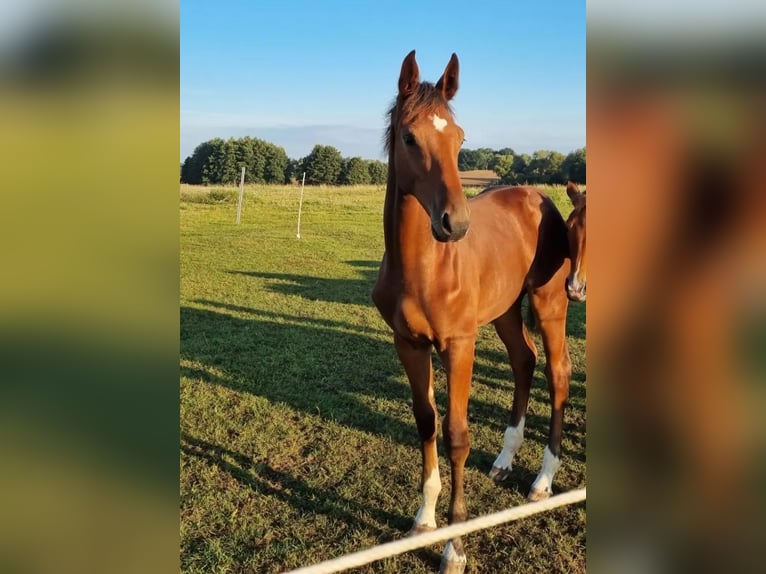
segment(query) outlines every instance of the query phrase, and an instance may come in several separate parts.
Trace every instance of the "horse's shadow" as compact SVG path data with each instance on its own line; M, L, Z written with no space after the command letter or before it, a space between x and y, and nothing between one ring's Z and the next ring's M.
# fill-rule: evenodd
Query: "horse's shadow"
M267 464L240 453L181 432L181 451L189 456L202 459L225 471L254 492L276 497L289 503L293 508L314 514L319 512L331 514L345 520L358 522L361 517L373 517L373 521L361 521L370 530L382 533L375 524L387 524L404 529L409 525L403 517L378 508L339 496L334 490L326 490L318 492L315 485L309 485L287 473L273 468ZM359 511L353 514L349 510Z
M281 402L296 410L373 434L385 434L391 440L418 451L419 441L411 408L411 394L391 341L390 331L383 325L375 326L373 321L355 325L331 319L296 316L207 300L196 300L193 305L181 307L181 375L263 397L274 403ZM378 317L369 299L378 266L378 261L347 261L360 270L362 277L334 279L289 274L237 271L229 272L267 280L263 288L315 300L366 306L366 312ZM473 447L466 465L487 472L502 444L502 434L509 417L508 407L473 397L469 403L469 414L474 423L497 428L497 451L488 452ZM513 381L505 352L479 349L474 375L484 383L508 393L513 393ZM549 414L527 417L527 437L542 444L547 440ZM511 483L528 481L531 470L515 466ZM442 385L435 392L440 412L444 413L446 392ZM547 403L547 389L536 381L540 400ZM384 412L376 406L381 399L394 407ZM439 360L434 360L434 367L440 369ZM440 452L445 453L440 435Z
M187 378L204 381L266 398L273 403L281 402L299 411L373 434L383 433L392 440L417 450L420 445L411 408L411 394L387 332L369 327L351 326L341 321L293 316L204 300L197 300L208 308L182 306L181 311L181 374ZM507 408L486 401L472 400L468 406L475 420L498 427L498 449L508 416ZM486 471L496 455L473 448L469 459ZM371 405L381 400L397 406L394 414L388 414ZM446 391L440 387L435 394L441 413L446 405ZM547 433L547 422L543 419L529 427L532 432Z
M243 454L181 432L181 450L186 456L200 459L222 470L253 492L282 500L298 511L309 514L328 514L349 524L360 525L377 537L381 544L399 537L380 527L382 523L398 532L405 532L411 525L411 519L400 514L392 514L377 506L364 503L338 495L333 489L317 489L315 485L310 485L286 472L278 470L263 462L254 460ZM425 564L437 565L440 556L428 548L422 548L415 553ZM244 550L250 553L258 553L264 544L270 544L270 539L254 539L248 542L252 546ZM187 545L192 546L203 541L191 539Z
M187 378L266 398L272 403L283 403L297 411L374 435L384 434L387 438L412 450L413 457L417 457L420 445L411 406L411 394L387 331L382 328L353 325L327 318L316 319L197 299L193 306L181 306L181 375ZM402 533L411 526L411 516L379 510L370 511L369 505L357 504L329 491L319 496L300 478L283 469L276 469L247 455L191 436L197 432L189 427L181 439L184 456L201 458L216 465L237 480L258 492L277 497L306 512L345 516L352 523L366 520L369 530L384 541L387 527ZM496 426L499 450L508 413L502 406L474 399L469 407L476 424ZM504 488L522 491L528 487L533 472L518 464L504 484ZM496 454L473 447L467 464L485 474L490 468ZM542 436L547 430L547 419L534 417L528 425ZM436 565L440 557L432 550L423 549L419 554L424 563ZM443 415L447 393L441 388L435 394ZM375 406L382 400L390 406L386 411ZM440 435L439 453L446 452Z
M379 261L355 260L344 262L356 268L361 277L341 279L309 276L285 273L277 273L257 271L231 270L228 273L269 280L264 288L277 293L302 297L309 300L318 300L343 304L366 305L371 305L371 290L377 274Z
M372 395L406 405L408 389L392 380L395 375L395 359L393 350L369 334L349 332L349 326L329 319L318 320L205 301L207 307L214 306L229 312L185 306L181 308L181 337L182 375L264 397L275 403L282 402L301 412L312 414L372 433L384 432L404 444L415 445L410 427L390 416L367 407L358 397Z

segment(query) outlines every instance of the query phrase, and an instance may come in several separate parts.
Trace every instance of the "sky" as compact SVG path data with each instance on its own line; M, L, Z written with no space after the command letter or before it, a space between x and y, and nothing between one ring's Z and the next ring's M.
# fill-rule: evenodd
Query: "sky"
M180 86L181 160L189 156L197 145L215 137L256 137L283 147L291 158L305 157L317 143L337 147L343 156L385 160L382 149L385 113L394 98L402 60L414 48L422 80L437 82L454 51L460 60L460 87L452 103L457 121L466 132L466 149L511 147L520 154L545 149L566 153L585 146L585 0L489 1L314 0L202 1L180 0Z

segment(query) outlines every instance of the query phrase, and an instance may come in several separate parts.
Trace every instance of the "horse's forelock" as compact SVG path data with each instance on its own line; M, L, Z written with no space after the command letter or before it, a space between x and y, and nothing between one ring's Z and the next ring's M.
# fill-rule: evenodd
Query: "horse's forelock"
M387 112L388 122L384 137L384 148L387 152L391 150L395 131L395 123L407 122L417 115L434 113L441 108L446 108L452 116L453 110L449 103L444 97L442 91L429 82L421 82L416 90L407 98L396 97Z

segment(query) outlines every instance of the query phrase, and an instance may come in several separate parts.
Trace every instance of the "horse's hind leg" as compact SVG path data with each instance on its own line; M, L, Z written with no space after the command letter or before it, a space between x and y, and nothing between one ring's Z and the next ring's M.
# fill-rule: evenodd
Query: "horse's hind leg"
M543 287L530 292L530 303L537 317L546 356L546 372L552 409L548 444L545 448L542 467L530 490L528 497L532 501L546 498L551 495L554 476L560 466L561 446L563 423L564 406L568 398L571 373L571 364L566 337L566 319L568 303L564 287L564 277L561 269L555 278Z
M436 528L435 510L437 499L441 489L436 441L437 435L437 414L433 390L433 373L431 359L431 345L416 344L395 335L395 349L409 379L413 401L413 408L416 424L421 441L422 467L421 487L422 491L422 503L415 517L410 533L415 534Z
M512 307L503 315L493 322L497 333L507 349L514 378L514 395L509 424L505 431L503 448L494 463L489 473L490 477L497 481L501 481L508 477L511 471L513 459L521 444L523 439L524 426L530 391L537 355L535 344L529 335L522 319L521 308L521 296Z

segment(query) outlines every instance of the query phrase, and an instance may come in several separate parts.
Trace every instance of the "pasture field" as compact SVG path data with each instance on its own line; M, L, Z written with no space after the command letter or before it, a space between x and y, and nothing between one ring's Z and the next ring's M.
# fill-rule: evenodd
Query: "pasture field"
M407 380L394 352L391 333L372 304L370 294L383 250L382 217L384 187L306 187L300 241L295 237L299 186L246 186L240 226L235 224L237 188L180 186L181 299L180 458L180 558L183 573L236 572L278 573L404 537L419 506L420 453ZM505 351L490 325L480 330L469 410L472 447L464 475L469 518L522 504L541 463L550 415L541 340L535 333L539 356L526 424L525 438L508 481L498 485L486 475L501 448L512 400L513 382ZM470 573L585 572L585 504L576 504L464 537ZM569 308L568 329L573 371L569 405L565 414L562 466L555 479L554 494L581 487L586 484L585 357L585 305L572 303ZM442 544L370 564L354 572L418 573L437 572ZM450 486L449 469L440 435L439 448L443 489L436 509L439 526L445 525ZM438 358L434 355L436 398L442 416L445 403L445 377ZM566 217L571 209L563 187L546 189Z

